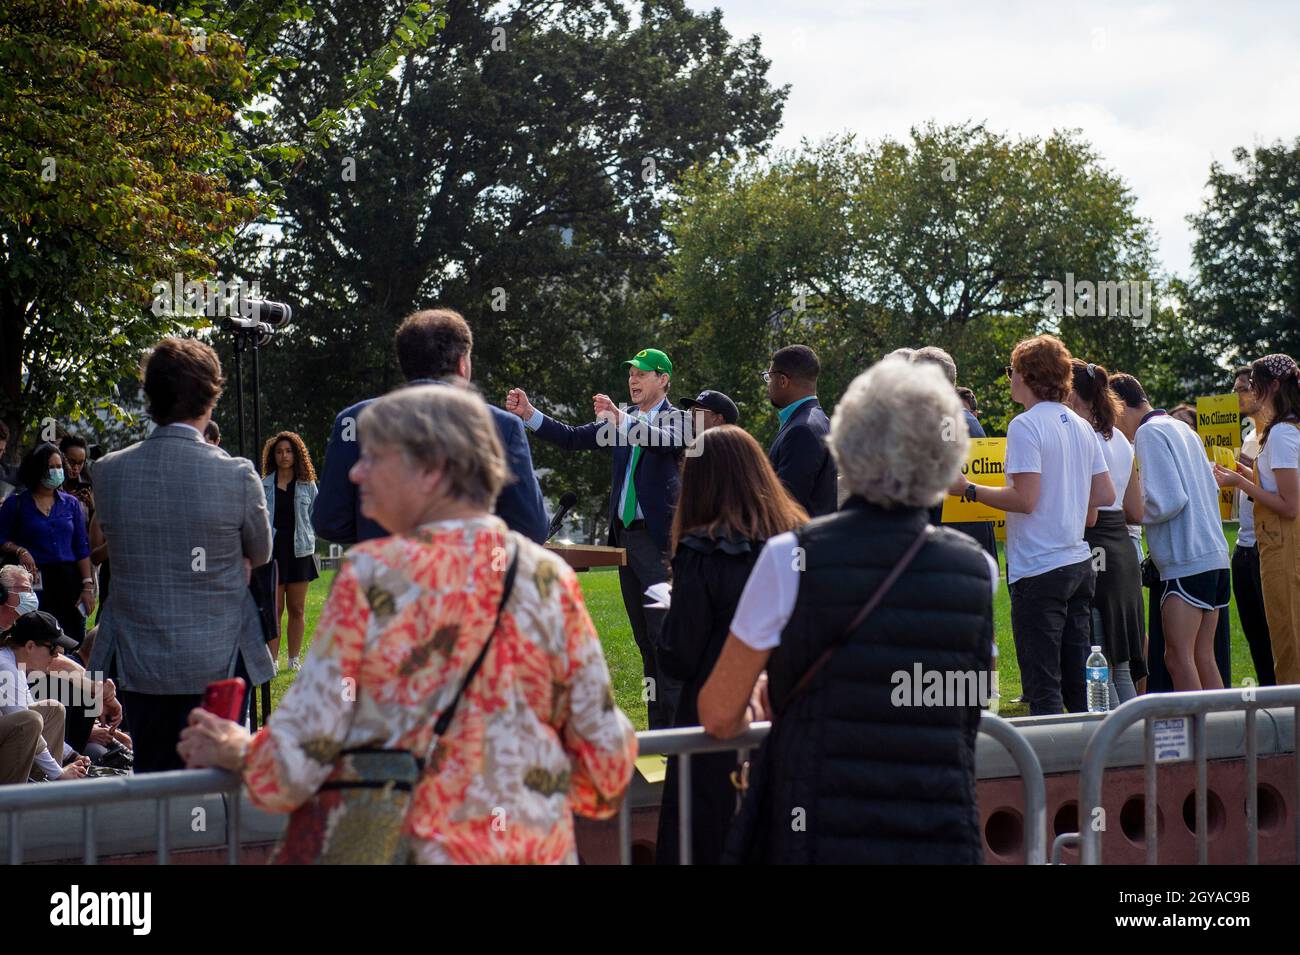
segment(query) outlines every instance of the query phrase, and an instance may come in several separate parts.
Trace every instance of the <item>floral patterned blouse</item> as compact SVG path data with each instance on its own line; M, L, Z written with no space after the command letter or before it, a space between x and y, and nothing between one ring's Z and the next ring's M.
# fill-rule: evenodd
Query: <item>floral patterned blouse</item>
M308 799L331 772L340 750L362 746L408 748L423 758L429 747L435 715L448 705L493 626L504 585L508 538L518 550L517 576L499 630L415 790L404 824L417 861L435 863L576 863L572 813L603 819L615 813L633 772L637 741L631 724L615 704L602 649L573 571L558 557L508 530L500 518L482 518L429 523L410 534L367 541L352 548L334 581L301 672L248 751L243 774L254 803L270 811L291 811Z

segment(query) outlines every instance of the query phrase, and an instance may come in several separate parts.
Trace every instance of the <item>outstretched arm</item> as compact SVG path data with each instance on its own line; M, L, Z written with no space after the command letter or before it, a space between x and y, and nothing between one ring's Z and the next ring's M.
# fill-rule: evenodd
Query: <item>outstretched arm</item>
M576 427L566 425L545 415L532 406L524 390L516 388L508 393L505 405L507 411L520 417L526 427L541 438L566 450L595 450L602 447L599 436L601 429L611 427L600 421ZM608 441L605 446L613 446Z

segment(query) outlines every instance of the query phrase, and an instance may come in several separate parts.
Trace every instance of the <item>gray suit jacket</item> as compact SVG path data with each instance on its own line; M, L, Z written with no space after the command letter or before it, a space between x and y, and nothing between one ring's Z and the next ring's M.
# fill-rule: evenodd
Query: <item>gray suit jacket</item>
M272 537L264 491L251 463L205 443L193 429L177 425L157 427L146 440L100 459L95 470L96 515L107 540L113 585L102 615L90 669L108 672L113 661L120 688L148 694L199 694L210 682L234 676L237 654L241 652L254 686L272 678L272 661L260 630L255 603L245 580L243 557L259 567L271 558Z

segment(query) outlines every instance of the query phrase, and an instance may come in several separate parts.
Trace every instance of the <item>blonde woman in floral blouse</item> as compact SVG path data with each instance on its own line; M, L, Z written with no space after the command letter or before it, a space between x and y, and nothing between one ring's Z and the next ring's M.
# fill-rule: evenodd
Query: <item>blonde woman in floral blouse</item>
M481 398L455 385L429 385L399 390L371 404L357 422L364 451L349 477L359 486L363 514L394 530L394 535L352 547L334 582L302 671L265 727L252 739L241 726L196 709L179 747L189 767L218 766L241 772L254 803L270 811L290 812L310 798L329 777L341 751L361 747L404 748L423 755L431 744L433 719L450 701L494 626L509 556L518 553L516 579L495 637L418 782L403 825L418 863L576 863L572 813L601 819L615 814L633 770L637 742L631 725L615 704L599 640L572 570L557 557L516 534L489 512L507 473L493 423Z

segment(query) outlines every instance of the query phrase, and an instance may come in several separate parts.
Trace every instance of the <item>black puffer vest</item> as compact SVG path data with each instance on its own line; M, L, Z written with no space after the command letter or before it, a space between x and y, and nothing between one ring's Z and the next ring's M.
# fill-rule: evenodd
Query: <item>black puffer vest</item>
M833 655L809 686L786 707L786 699L803 674L847 626L929 520L925 509L884 510L855 497L840 512L812 521L797 533L805 564L793 613L768 664L769 694L780 719L767 755L766 856L773 863L980 863L982 856L974 776L974 749L980 715L978 692L952 691L940 705L898 705L899 701L920 702L915 666L942 674L973 674L958 685L971 689L991 666L992 602L990 571L984 551L968 536L938 527L875 611Z

